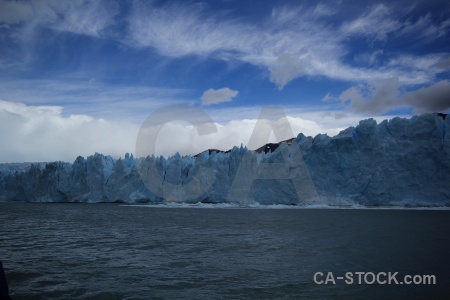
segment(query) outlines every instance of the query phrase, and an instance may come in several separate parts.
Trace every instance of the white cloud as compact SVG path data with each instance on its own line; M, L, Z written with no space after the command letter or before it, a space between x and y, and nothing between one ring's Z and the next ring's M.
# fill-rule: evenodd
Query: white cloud
M294 58L290 55L286 53L282 53L278 58L270 68L269 67L270 73L270 80L277 85L278 89L281 90L285 87L284 86L292 80L300 75L303 69L300 61Z
M122 157L127 152L134 153L139 126L131 122L114 122L85 115L77 115L63 116L63 108L56 106L28 106L21 103L4 101L0 100L0 122L6 126L0 127L0 139L2 143L2 148L0 152L0 162L49 161L61 160L71 162L78 156L88 156L97 152L116 157ZM179 152L184 155L189 154L193 155L208 149L214 149L226 150L241 144L247 145L256 123L259 111L257 107L248 107L216 111L210 113L217 128L217 133L199 136L193 125L182 121L170 122L164 125L159 133L156 143L156 155L168 156ZM287 118L295 136L301 132L307 135L315 136L319 133L328 133L331 137L348 126L356 125L361 117L357 115L347 116L338 111L331 112L317 111L300 111L296 108L286 108ZM229 120L218 123L214 118L216 114ZM248 112L249 118L240 118L239 111ZM278 142L273 136L268 142ZM282 136L286 140L292 136ZM267 141L261 141L262 145Z
M189 154L194 155L208 149L228 150L234 146L247 145L253 133L260 111L255 107L241 107L208 112L216 123L217 132L201 136L199 136L194 127L186 122L171 122L162 127L157 139L156 150L156 155L172 155L177 152L185 155ZM388 119L395 116L376 116L368 114L363 115L359 114L345 114L340 111L323 111L319 110L309 111L291 107L286 107L285 112L293 134L297 136L300 132L307 136L315 136L320 133L326 133L330 136L334 136L344 129L358 124L360 120L371 117L380 122L384 119ZM272 133L268 141L259 139L260 145L254 148L258 148L267 142L279 142ZM283 130L286 134L280 138L283 140L291 138L287 130ZM219 117L229 120L217 123Z
M247 145L255 127L257 119L244 119L238 120L234 119L224 123L216 123L217 132L201 136L200 137L193 126L185 122L171 122L162 127L157 139L156 146L156 155L172 155L177 152L187 156L187 154L194 155L208 149L230 150L233 146ZM314 136L320 133L327 133L333 136L343 129L342 126L336 127L332 125L334 121L336 126L336 120L333 119L327 126L320 124L315 120L311 120L296 116L287 116L288 120L295 137L301 132L308 136ZM279 142L272 133L268 141L260 140L260 144L255 149L267 142ZM289 135L285 135L280 138L284 140L294 137ZM343 120L338 120L342 124L346 122ZM323 119L323 113L321 113L321 119ZM356 125L357 123L348 125Z
M210 105L217 104L230 101L238 95L238 91L236 90L232 90L227 87L223 87L225 88L215 89L209 89L204 92L203 93L201 98L202 102L202 105Z
M0 139L2 143L2 148L0 152L0 162L47 161L59 160L72 162L79 155L85 156L100 152L117 157L134 150L134 145L138 130L138 125L122 122L109 122L102 119L97 119L84 115L73 115L66 117L62 116L62 107L54 106L27 106L21 103L11 102L0 100L0 122L6 126L0 127Z

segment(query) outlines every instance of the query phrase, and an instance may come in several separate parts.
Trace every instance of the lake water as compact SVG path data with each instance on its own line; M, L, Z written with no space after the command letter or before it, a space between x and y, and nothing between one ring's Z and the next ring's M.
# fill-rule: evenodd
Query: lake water
M300 299L394 299L444 299L450 297L450 210L322 209L301 209L169 208L104 204L45 204L13 203L0 205L0 259L3 263L13 299ZM342 276L347 272L399 272L397 278L401 280L404 275L436 275L437 285L346 284L342 281L327 285L314 283L313 276L318 271L325 273L332 272L336 276Z

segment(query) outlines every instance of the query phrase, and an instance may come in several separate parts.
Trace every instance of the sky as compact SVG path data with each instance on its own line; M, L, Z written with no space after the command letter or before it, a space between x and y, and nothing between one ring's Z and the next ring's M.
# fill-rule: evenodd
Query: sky
M0 0L0 162L66 161L73 162L78 155L87 156L97 152L117 158L135 152L138 131L148 116L169 105L184 105L207 112L217 129L214 133L199 135L184 113L162 126L157 137L155 154L169 156L179 152L183 155L195 154L209 148L226 150L235 145L247 144L263 107L281 106L294 133L314 136L322 132L334 136L347 127L357 125L360 119L373 118L379 121L397 116L409 117L415 114L450 111L450 7L446 1L282 1L246 1L222 0L200 1L82 1L34 0L12 1ZM272 134L270 141L278 141Z

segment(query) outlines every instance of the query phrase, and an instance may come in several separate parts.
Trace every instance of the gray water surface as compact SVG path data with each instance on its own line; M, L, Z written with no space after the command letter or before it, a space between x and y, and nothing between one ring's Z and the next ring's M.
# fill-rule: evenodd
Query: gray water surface
M398 299L425 298L444 299L450 296L450 211L325 209L223 209L155 208L109 204L47 204L11 203L0 205L0 259L3 263L13 299L299 299ZM404 275L431 274L436 276L438 285L414 285L346 284L342 281L334 285L316 285L313 280L314 273L319 271L342 276L347 272L399 272L399 279Z

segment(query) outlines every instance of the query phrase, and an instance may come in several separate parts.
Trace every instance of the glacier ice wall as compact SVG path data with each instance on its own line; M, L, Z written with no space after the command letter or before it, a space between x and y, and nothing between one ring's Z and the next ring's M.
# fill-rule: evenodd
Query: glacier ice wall
M128 154L122 159L117 160L97 153L86 158L78 157L73 164L61 162L30 164L0 164L0 201L59 202L124 202L131 203L175 201L212 203L254 201L263 204L286 204L299 205L315 203L333 205L361 204L370 206L383 205L422 206L450 206L450 116L445 119L435 114L425 114L407 119L398 117L378 124L372 119L360 121L359 125L345 129L335 137L320 134L313 138L299 134L290 146L284 143L272 153L257 153L242 147L235 147L228 153L204 152L196 157L175 155L169 158L159 157L136 158ZM260 175L264 170L263 165L281 163L291 160L286 171L289 179L265 179ZM229 193L234 184L248 186L248 193L244 193L244 199L230 197ZM153 167L160 177L142 177L142 171ZM197 176L202 167L213 171L213 179L203 176ZM309 179L315 192L311 194L311 184L298 187L293 179L300 179L299 183ZM146 181L157 182L157 186L149 189Z

